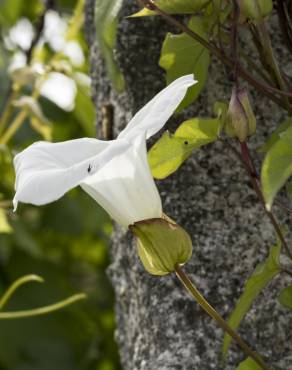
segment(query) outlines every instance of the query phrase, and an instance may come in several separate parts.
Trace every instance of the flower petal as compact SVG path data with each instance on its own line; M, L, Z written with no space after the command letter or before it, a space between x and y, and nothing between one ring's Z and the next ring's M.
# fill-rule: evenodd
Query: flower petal
M170 117L183 99L188 88L197 82L194 78L192 74L178 78L159 93L139 111L135 115L123 131L119 134L118 138L124 138L131 140L140 134L145 133L147 139L159 131Z
M58 199L71 189L78 185L83 180L95 172L102 166L109 161L112 156L118 154L128 148L129 144L124 140L108 142L95 139L85 138L58 143L38 142L32 145L14 157L14 164L16 172L16 184L15 182L16 193L13 201L15 210L19 201L39 205L49 203Z
M86 178L81 184L82 188L98 202L110 215L115 220L120 224L126 227L131 224L138 221L151 218L162 217L162 209L161 200L152 176L150 170L147 159L146 142L144 133L133 140L127 150L120 154L114 157L104 166L94 174Z

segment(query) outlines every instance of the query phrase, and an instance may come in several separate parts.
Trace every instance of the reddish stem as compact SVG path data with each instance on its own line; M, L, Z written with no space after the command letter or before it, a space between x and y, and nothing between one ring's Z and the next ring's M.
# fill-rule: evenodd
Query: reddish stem
M281 242L281 243L285 250L288 256L292 261L292 254L284 237L280 227L276 218L272 212L266 208L264 197L257 180L256 175L255 169L250 155L248 146L246 142L240 142L241 151L243 160L244 161L246 170L249 175L254 189L263 207L266 214L270 220Z

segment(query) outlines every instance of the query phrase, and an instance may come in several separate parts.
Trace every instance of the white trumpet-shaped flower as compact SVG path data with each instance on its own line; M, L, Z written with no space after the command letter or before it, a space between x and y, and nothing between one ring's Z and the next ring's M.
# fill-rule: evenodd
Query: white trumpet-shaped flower
M49 203L58 199L71 189L79 185L91 196L109 213L112 218L122 225L129 226L135 222L151 218L158 218L162 216L162 209L161 200L150 171L147 159L146 140L161 129L185 96L188 87L196 83L192 75L187 75L176 80L158 94L135 115L115 141L104 141L91 138L86 138L57 143L41 142L34 143L15 157L14 162L16 174L14 205L15 210L19 202L41 205Z

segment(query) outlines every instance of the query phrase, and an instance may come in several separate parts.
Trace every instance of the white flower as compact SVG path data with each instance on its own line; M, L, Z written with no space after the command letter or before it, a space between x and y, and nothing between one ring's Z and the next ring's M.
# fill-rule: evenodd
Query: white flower
M161 129L185 96L188 87L196 83L192 75L187 75L176 80L158 94L135 115L115 141L103 141L91 138L85 138L58 143L40 142L35 143L17 155L14 160L16 175L14 209L16 209L18 201L38 205L49 203L58 199L71 189L79 185L90 195L109 213L112 218L122 225L127 226L135 222L151 218L157 218L162 216L162 209L161 200L150 171L147 159L146 140Z

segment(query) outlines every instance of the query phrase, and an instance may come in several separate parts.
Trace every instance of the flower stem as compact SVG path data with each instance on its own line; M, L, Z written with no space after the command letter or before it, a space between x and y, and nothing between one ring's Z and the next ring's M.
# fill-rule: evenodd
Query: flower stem
M280 266L281 272L288 274L291 278L292 276L292 271L283 266Z
M285 84L282 75L275 57L273 49L271 43L270 37L264 20L262 20L258 25L257 27L259 32L258 32L263 46L264 52L274 72L275 78L279 88L284 91L285 91Z
M266 214L270 220L281 242L281 243L285 250L288 256L292 261L292 254L284 237L279 224L277 220L272 211L267 209L264 198L263 194L258 183L255 169L250 155L248 146L246 142L240 142L241 151L244 164L251 181L254 189L263 207Z
M44 280L40 276L36 275L26 275L16 280L7 290L1 298L0 301L0 310L2 309L9 300L16 290L21 286L29 282L35 281L38 282L42 283Z
M265 370L269 370L270 368L261 358L257 353L252 350L246 342L242 340L242 339L229 325L222 317L209 303L197 289L191 281L185 272L176 264L175 271L177 276L182 283L189 292L210 317L214 319L224 331L228 333L233 339L242 349L246 354L248 356L252 358L261 368Z
M234 61L234 74L233 78L236 86L238 85L238 62L239 64L238 55L238 25L240 14L240 10L238 2L238 0L233 0L233 14L232 18L231 35L231 47L232 57Z
M26 110L22 110L15 118L11 124L4 133L2 137L0 137L0 144L7 144L10 139L12 138L15 133L20 127L23 123L27 117L28 113Z
M80 293L72 296L64 300L54 304L39 308L28 310L9 312L0 312L0 320L3 319L15 319L29 317L37 316L47 314L61 309L75 302L86 298L86 295L84 293Z
M12 88L12 90L8 98L7 99L0 121L0 136L1 134L5 128L8 120L13 110L13 103L16 98L18 94L19 90L15 88Z

